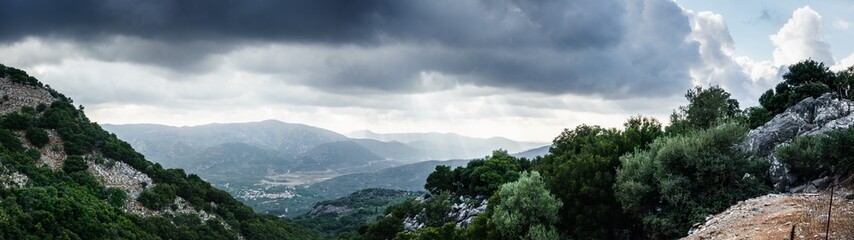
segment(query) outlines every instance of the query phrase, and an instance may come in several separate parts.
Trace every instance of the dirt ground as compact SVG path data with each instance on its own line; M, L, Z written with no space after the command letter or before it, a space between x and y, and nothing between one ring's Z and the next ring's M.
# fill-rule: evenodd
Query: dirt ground
M705 224L698 226L694 233L684 239L692 240L709 239L789 239L794 224L795 239L825 239L825 231L828 217L828 205L830 198L830 190L818 193L780 194L771 194L741 202L720 213L709 218ZM854 197L851 190L839 187L835 189L831 216L830 235L829 239L854 239Z

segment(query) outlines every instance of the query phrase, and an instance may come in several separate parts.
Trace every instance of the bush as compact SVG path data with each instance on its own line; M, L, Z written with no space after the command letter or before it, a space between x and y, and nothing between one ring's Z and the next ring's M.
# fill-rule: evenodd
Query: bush
M114 207L119 208L123 207L127 199L127 194L124 190L117 188L107 188L104 190L104 194L107 201L110 205Z
M854 171L854 129L849 128L842 130L831 132L824 136L812 136L795 138L791 143L778 149L775 153L779 161L788 165L793 174L804 180L811 180L822 176L834 174L846 174Z
M137 199L141 204L147 208L154 210L161 210L173 203L176 196L176 190L174 186L170 184L164 183L160 183L153 187L145 190L141 193Z
M14 112L4 116L2 122L3 127L10 129L21 130L27 129L31 126L32 116L22 114L18 112Z
M63 165L63 171L67 173L71 173L75 172L84 171L88 169L88 165L87 164L83 158L79 156L69 156L65 161Z
M12 132L6 129L0 129L0 144L8 150L13 151L23 151L24 148L22 144L16 135Z
M516 181L504 184L497 193L497 202L489 204L495 204L494 211L492 218L497 230L504 239L518 239L524 236L557 236L554 226L558 220L558 209L562 206L562 202L560 201L546 189L545 184L539 173L535 172L526 172ZM551 239L559 239L555 237Z
M670 239L683 236L693 223L703 221L706 216L723 210L741 200L767 193L770 189L764 182L764 175L768 163L763 159L750 158L749 153L737 146L743 141L746 131L745 127L733 124L725 124L707 130L684 135L660 138L653 142L648 150L638 151L621 157L623 164L617 171L617 179L614 187L615 195L625 211L640 220L647 238L656 239Z
M774 115L769 111L763 107L749 107L744 110L745 119L745 123L750 129L754 129L758 127L763 125L772 119L773 119Z
M28 140L30 143L38 148L41 148L45 146L49 141L50 140L48 134L44 129L38 128L32 128L32 127L27 129L25 135Z
M821 138L815 137L806 137L802 138L796 138L786 146L783 146L777 149L775 153L779 161L788 165L792 174L810 179L826 171L830 170L829 162L824 161L822 150L822 143Z

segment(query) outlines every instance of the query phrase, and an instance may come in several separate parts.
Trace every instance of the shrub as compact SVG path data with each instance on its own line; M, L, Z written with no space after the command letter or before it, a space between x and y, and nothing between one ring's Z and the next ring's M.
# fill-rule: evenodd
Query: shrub
M32 127L27 129L25 135L29 142L38 148L44 147L49 141L49 137L47 132L43 129L39 128L32 128Z
M524 236L556 236L557 233L554 227L558 220L558 209L562 206L562 202L560 201L546 189L545 184L539 173L535 172L526 172L516 181L504 184L496 194L498 202L489 204L496 204L492 218L497 230L501 234L504 239L518 239Z
M88 169L88 165L87 164L83 158L79 156L69 156L65 161L63 165L63 171L67 173L77 172L82 171L84 171Z
M19 113L20 112L16 112L5 115L3 118L2 123L3 127L10 129L21 130L27 129L31 126L32 118L31 116Z
M725 124L707 130L684 135L660 138L653 142L648 150L638 151L621 157L623 164L617 171L617 180L614 186L615 195L625 211L640 220L643 225L643 229L648 238L657 239L675 238L684 235L692 224L703 220L707 215L721 211L739 201L766 193L770 190L764 183L764 173L767 168L767 162L763 159L751 158L748 152L737 146L742 142L746 132L746 127L733 124Z
M153 187L147 189L143 191L137 199L141 204L147 208L154 210L161 210L173 203L176 196L176 190L174 186L170 184L164 183L160 183Z
M22 144L16 135L12 132L6 129L0 129L0 144L8 150L15 151L21 151L24 149Z
M775 153L779 161L788 165L792 173L804 180L809 180L814 179L823 175L838 174L845 174L854 171L854 129L849 128L842 130L831 132L824 136L812 136L795 138L791 143L778 149Z

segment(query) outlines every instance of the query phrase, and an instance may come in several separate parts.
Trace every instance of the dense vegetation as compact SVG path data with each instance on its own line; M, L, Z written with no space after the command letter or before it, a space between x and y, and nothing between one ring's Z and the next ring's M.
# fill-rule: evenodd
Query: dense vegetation
M775 114L781 113L791 106L808 97L817 97L825 93L832 93L839 98L848 99L854 99L854 92L852 88L854 84L854 66L835 73L830 70L822 63L809 59L790 66L788 72L783 75L784 81L778 84L774 89L770 89L763 94L759 100L762 107Z
M419 192L414 192L399 190L371 188L354 192L345 197L331 200L322 201L315 204L314 211L300 216L293 220L306 227L324 234L329 237L333 237L343 233L356 231L361 225L369 223L381 216L387 207L401 202L407 199L422 194Z
M238 233L249 239L305 239L314 238L312 232L289 221L257 214L221 190L216 189L196 175L188 175L179 169L165 169L144 159L142 155L134 151L127 143L104 131L95 123L89 121L82 110L74 107L69 99L50 90L59 100L47 106L25 107L20 111L0 117L0 162L4 171L21 173L29 179L25 187L0 189L0 238L9 239L235 239ZM126 163L151 177L156 185L146 190L141 200L146 206L157 209L170 205L172 200L178 197L185 199L195 208L215 214L233 229L228 231L218 220L201 221L197 216L185 216L141 217L126 213L121 208L126 197L121 190L103 188L86 170L88 166L83 155L93 155ZM46 130L55 130L63 142L63 148L68 157L61 171L53 171L36 163L40 156L39 150L25 147L16 134L23 134L27 140L35 146L46 145ZM48 88L20 70L0 65L0 76L7 78L18 84Z
M804 180L812 180L820 177L854 173L854 129L849 128L828 133L827 135L820 135L804 137L794 139L791 143L778 149L775 153L780 161L787 164L795 175L800 177Z
M639 116L628 119L621 129L584 125L565 130L556 137L547 155L533 159L517 158L500 149L487 157L470 161L462 167L436 166L423 186L428 192L419 199L402 197L383 190L364 191L339 200L323 202L317 205L346 206L353 209L348 215L326 213L297 220L314 229L342 239L612 239L635 238L670 239L683 236L691 225L742 200L771 192L767 179L768 159L755 157L741 146L748 130L760 126L802 99L830 93L836 98L853 99L854 67L836 73L812 59L791 66L782 83L760 97L761 106L744 109L722 88L715 86L691 88L685 95L689 105L679 107L670 117L670 125L665 127L655 119ZM68 100L61 100L47 106L28 107L0 118L0 170L20 172L29 178L27 187L0 189L0 232L3 238L20 239L62 238L195 239L234 239L238 233L249 239L312 238L311 232L289 221L256 214L224 192L213 188L198 176L148 162L126 143L103 131ZM194 216L141 217L123 212L121 208L128 196L121 190L101 187L87 171L87 163L83 156L91 153L126 163L152 177L156 185L145 190L137 200L150 209L169 209L177 196L186 199L193 207L214 213L237 232L230 231L215 220L204 222ZM854 130L848 129L822 135L798 138L775 152L777 158L804 180L852 173L854 166ZM22 139L41 148L51 141L47 130L54 130L63 139L63 148L69 156L60 172L36 166L40 152L23 146ZM482 206L486 208L467 223L453 216L453 206ZM39 88L18 72L2 66L0 75Z
M762 177L768 168L766 159L751 158L749 153L735 145L743 141L747 129L737 124L725 124L713 128L684 135L659 138L646 150L636 151L621 158L622 164L617 173L617 183L614 187L615 193L624 210L636 219L640 219L647 237L653 239L668 239L682 236L693 223L700 222L707 216L723 210L740 200L761 195L769 191Z
M768 159L755 157L741 146L748 130L762 125L802 99L830 93L836 98L853 99L854 67L834 73L821 63L806 60L790 67L782 83L762 96L761 105L742 110L728 92L717 86L690 88L685 95L688 105L677 108L670 117L671 125L664 127L654 119L639 116L630 118L621 129L610 129L592 125L583 125L563 131L554 141L546 156L530 160L513 158L499 151L488 157L454 169L439 165L429 177L425 186L431 197L420 201L410 200L387 209L387 216L361 228L350 239L600 239L635 238L668 239L683 236L691 225L742 200L771 192L767 175ZM776 153L796 174L809 178L854 172L854 130L847 130L827 135L797 139ZM489 198L488 207L469 224L458 227L459 222L448 218L448 206L466 201ZM403 219L424 225L413 231L403 231ZM531 203L536 203L539 208L529 208Z

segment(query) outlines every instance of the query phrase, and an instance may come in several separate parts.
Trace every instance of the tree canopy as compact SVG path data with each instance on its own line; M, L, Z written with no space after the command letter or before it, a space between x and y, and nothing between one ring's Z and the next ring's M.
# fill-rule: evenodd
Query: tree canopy
M697 85L696 87L688 90L685 96L689 103L687 106L682 106L670 116L671 125L666 129L669 134L680 134L695 130L699 130L706 129L719 123L724 121L737 119L741 113L738 101L731 98L731 95L722 88L718 86L713 86L706 88Z
M636 151L621 157L622 164L617 171L616 182L614 186L615 195L625 212L641 221L646 237L653 239L665 239L683 236L691 224L702 221L706 216L723 210L738 201L766 193L768 189L764 182L764 174L767 169L767 162L763 159L751 158L749 153L737 146L745 136L746 128L737 124L724 124L710 129L682 135L658 138L651 144L649 149Z

